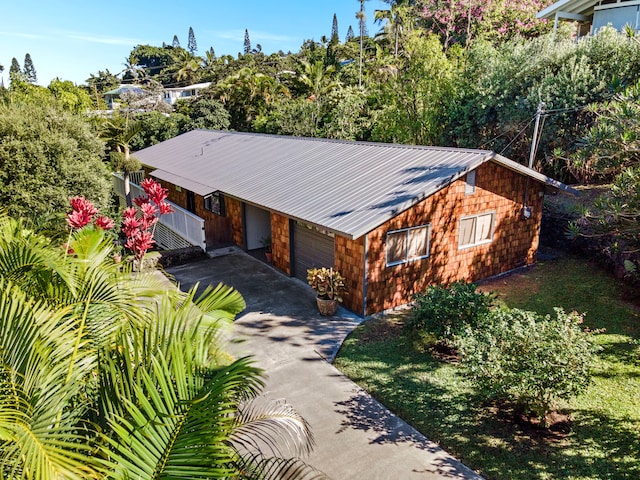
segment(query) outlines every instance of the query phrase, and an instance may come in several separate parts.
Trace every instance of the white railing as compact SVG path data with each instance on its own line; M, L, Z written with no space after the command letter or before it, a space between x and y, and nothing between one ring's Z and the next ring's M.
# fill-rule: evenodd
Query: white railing
M168 250L176 249L191 246L197 246L206 251L206 242L204 224L204 220L201 218L171 202L168 202L175 211L170 214L162 215L156 227L155 234L155 238L158 246ZM121 174L113 173L114 190L123 200L125 197L124 186L124 180ZM130 184L131 196L134 198L145 194L143 190L138 184L131 181Z

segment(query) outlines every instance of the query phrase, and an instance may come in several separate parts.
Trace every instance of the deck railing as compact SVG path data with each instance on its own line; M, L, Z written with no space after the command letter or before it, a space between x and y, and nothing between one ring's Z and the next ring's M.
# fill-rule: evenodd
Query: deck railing
M155 238L157 245L165 249L170 250L192 246L197 246L206 251L206 244L204 224L204 220L201 218L171 202L168 202L171 206L174 212L170 214L162 215L156 227L155 234ZM124 184L124 180L122 175L118 173L112 173L113 177L114 189L121 199L125 199ZM130 181L131 196L134 198L145 194L143 190L136 182ZM141 181L143 176L136 176L136 180Z

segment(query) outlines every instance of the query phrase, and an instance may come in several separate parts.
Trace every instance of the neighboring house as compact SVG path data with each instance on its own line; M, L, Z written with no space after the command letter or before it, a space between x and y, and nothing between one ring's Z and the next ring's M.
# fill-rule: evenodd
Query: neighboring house
M108 109L117 109L120 105L118 101L122 93L129 92L140 94L144 92L140 86L136 85L125 84L121 84L118 88L105 92L104 94Z
M207 82L205 83L200 83L191 85L184 87L169 88L165 88L164 93L164 101L170 105L174 105L179 99L183 99L198 96L200 90L207 88L211 85L211 82Z
M333 266L345 276L349 289L343 303L356 313L367 315L410 302L412 296L430 284L444 284L459 280L475 281L535 262L545 189L570 190L567 186L490 151L344 141L230 132L194 130L135 153L147 172L169 189L169 200L204 218L207 248L234 244L248 251L262 247L261 238L272 237L273 265L282 272L306 281L306 270L314 266Z
M554 20L554 30L556 30L559 20L579 21L579 36L597 32L601 28L609 24L621 32L628 25L635 30L640 29L640 1L636 0L560 0L538 13L536 18Z

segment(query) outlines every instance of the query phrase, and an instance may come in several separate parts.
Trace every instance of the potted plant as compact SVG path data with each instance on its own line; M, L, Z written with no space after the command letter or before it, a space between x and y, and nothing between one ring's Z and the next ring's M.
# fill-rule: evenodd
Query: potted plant
M271 264L273 259L272 252L272 241L271 237L262 237L261 240L262 247L265 248L265 256L268 263Z
M321 315L328 316L334 315L337 311L338 303L342 301L342 293L347 291L345 280L336 269L322 267L324 268L313 268L307 270L307 280L309 284L317 293L317 304Z

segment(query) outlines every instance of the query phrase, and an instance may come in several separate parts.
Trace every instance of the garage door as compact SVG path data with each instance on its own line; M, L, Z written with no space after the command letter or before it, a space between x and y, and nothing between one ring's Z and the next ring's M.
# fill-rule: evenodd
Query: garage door
M294 229L294 276L306 282L307 274L307 269L317 267L334 267L334 239L332 235L320 231L314 227L301 222L296 222Z

